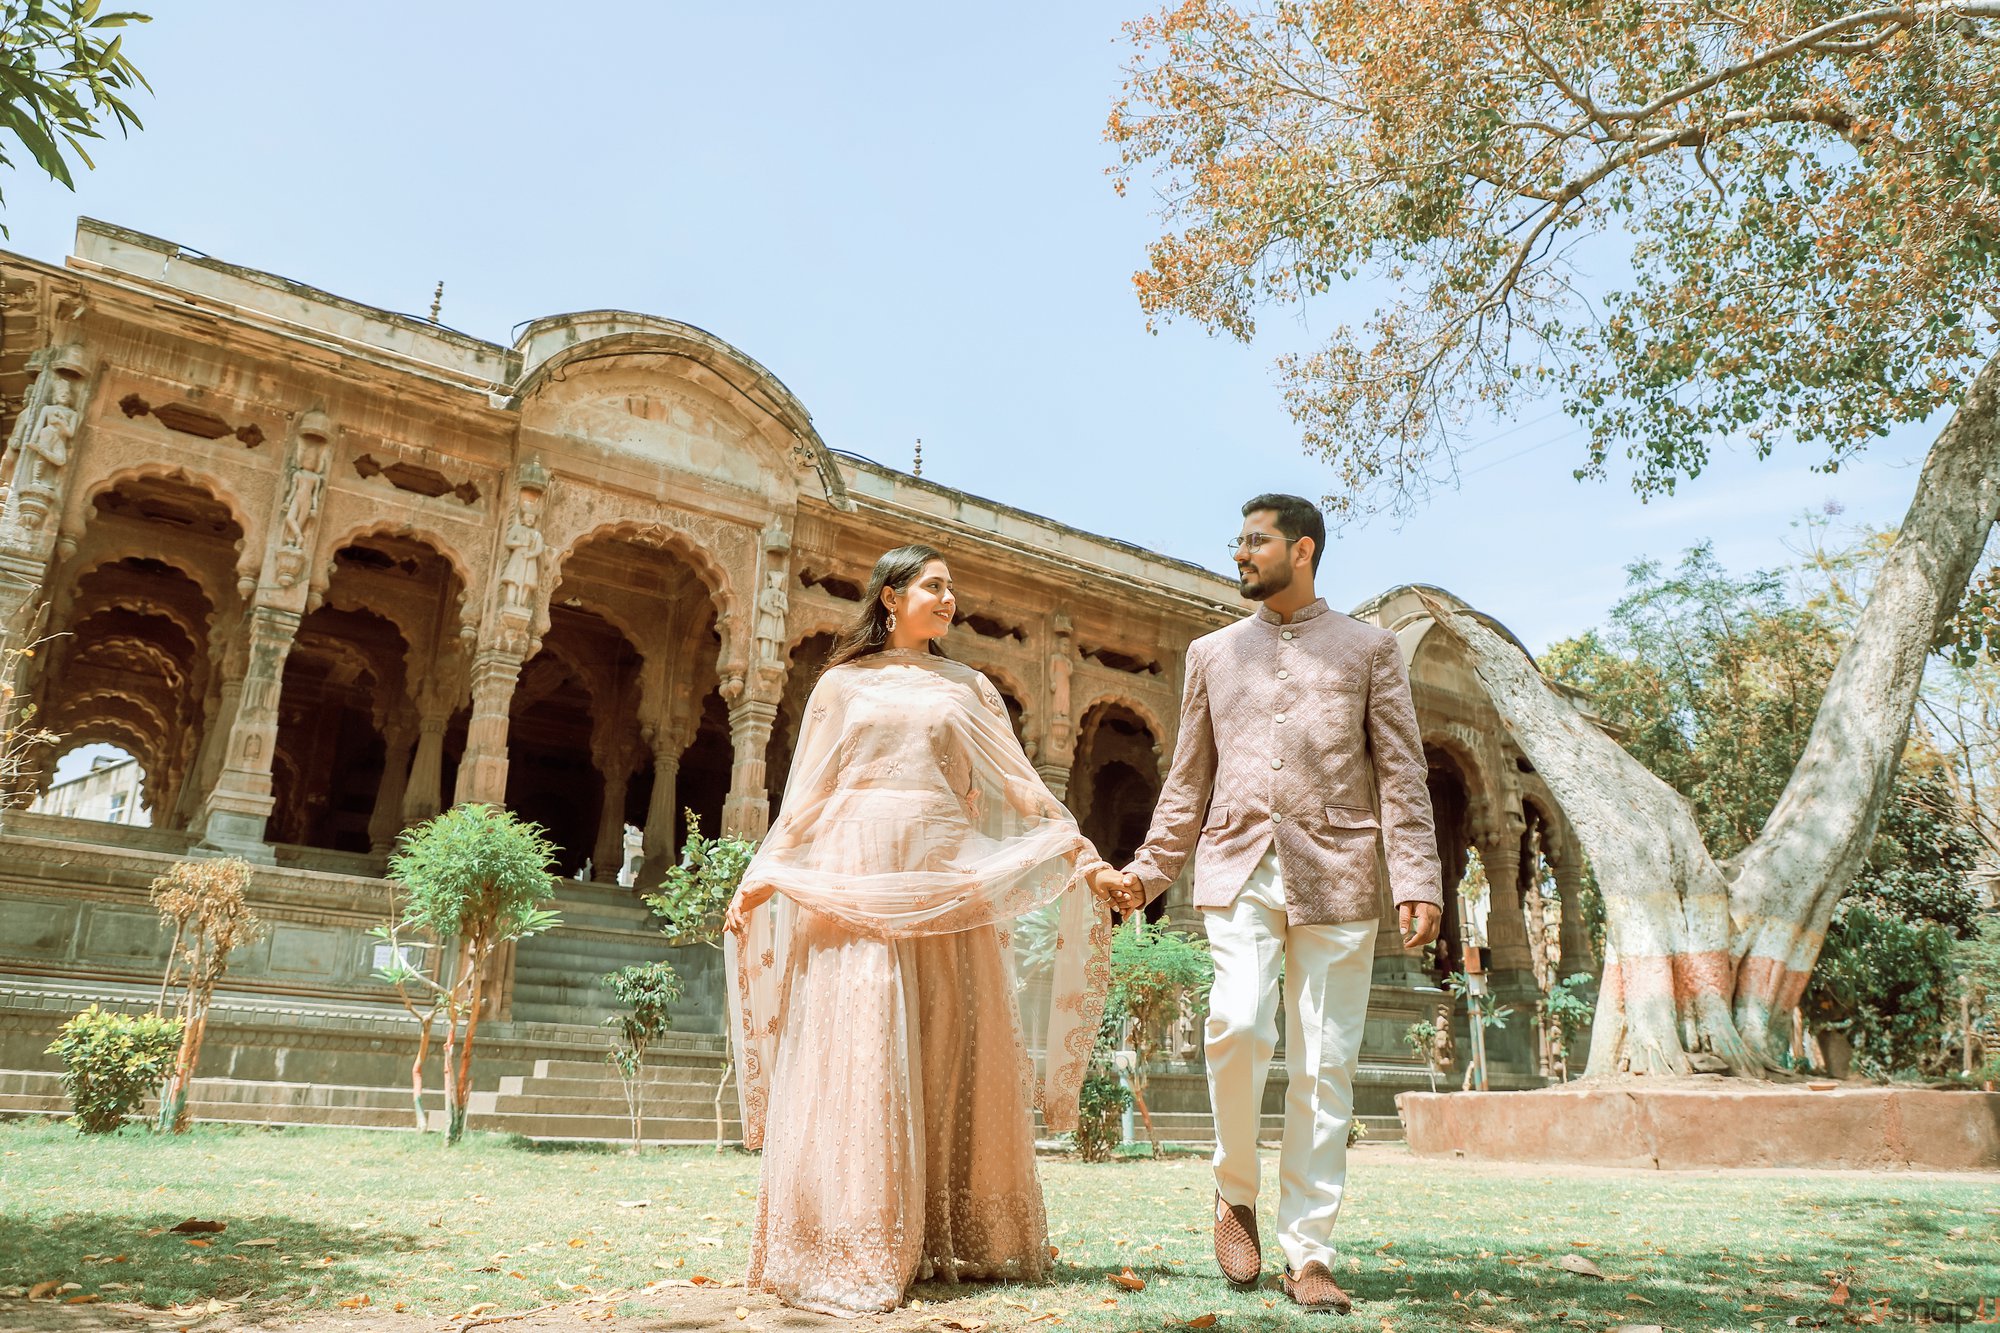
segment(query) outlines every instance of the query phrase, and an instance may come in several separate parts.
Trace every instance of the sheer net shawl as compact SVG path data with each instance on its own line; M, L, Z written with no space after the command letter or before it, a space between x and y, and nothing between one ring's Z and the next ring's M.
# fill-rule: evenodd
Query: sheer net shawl
M781 1028L794 924L801 909L832 918L860 934L890 939L957 932L992 924L1008 939L1014 919L1052 902L1059 903L1043 1076L1034 1099L1051 1133L1075 1128L1078 1096L1102 1013L1109 974L1110 917L1084 878L1103 861L1027 760L996 688L974 668L926 652L884 651L826 671L808 699L780 814L744 875L743 887L770 885L777 893L750 916L744 939L726 938L725 957L735 1016L732 1034L746 1147L762 1145L770 1073Z

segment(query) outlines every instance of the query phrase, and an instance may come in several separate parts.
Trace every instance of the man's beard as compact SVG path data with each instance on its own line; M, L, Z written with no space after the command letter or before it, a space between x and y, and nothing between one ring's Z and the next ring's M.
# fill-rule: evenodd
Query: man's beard
M1244 598L1261 602L1286 589L1292 581L1292 572L1289 565L1280 567L1265 579L1260 579L1254 568L1247 572L1239 570L1239 592Z

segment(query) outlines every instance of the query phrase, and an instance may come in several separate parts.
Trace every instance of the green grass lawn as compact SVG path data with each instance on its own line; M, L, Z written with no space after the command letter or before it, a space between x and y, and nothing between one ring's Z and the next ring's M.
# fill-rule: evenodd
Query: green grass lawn
M370 1311L449 1315L488 1301L507 1311L674 1278L735 1280L743 1269L757 1160L701 1151L553 1151L477 1134L453 1151L436 1137L310 1129L264 1130L205 1127L178 1139L135 1131L89 1140L58 1124L0 1124L0 1291L59 1279L106 1300L177 1306L217 1299L253 1310L333 1309L367 1296ZM1340 1230L1342 1277L1367 1328L1784 1328L1795 1315L1842 1327L1877 1301L1891 1324L1925 1302L1955 1302L1971 1317L1981 1297L2000 1301L2000 1189L1992 1177L1779 1173L1690 1175L1418 1162L1396 1146L1357 1149ZM1162 1328L1214 1313L1220 1329L1314 1326L1276 1291L1234 1292L1213 1272L1208 1241L1209 1171L1200 1158L1087 1165L1059 1159L1043 1162L1053 1242L1061 1249L1057 1280L1041 1287L919 1287L910 1320L1106 1329ZM191 1216L226 1222L226 1232L191 1238L162 1230ZM1566 1254L1588 1256L1606 1280L1574 1276L1554 1263ZM1276 1263L1268 1231L1276 1163L1267 1162L1267 1267ZM1134 1294L1109 1281L1128 1266L1147 1286ZM1850 1284L1845 1307L1828 1302L1837 1277Z

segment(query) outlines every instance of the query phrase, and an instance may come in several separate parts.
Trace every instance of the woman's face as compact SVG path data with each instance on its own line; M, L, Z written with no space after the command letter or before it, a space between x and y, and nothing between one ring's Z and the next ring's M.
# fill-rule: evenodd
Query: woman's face
M943 560L931 560L903 591L885 590L885 601L897 617L896 638L907 642L920 642L942 637L949 631L956 606L949 569Z

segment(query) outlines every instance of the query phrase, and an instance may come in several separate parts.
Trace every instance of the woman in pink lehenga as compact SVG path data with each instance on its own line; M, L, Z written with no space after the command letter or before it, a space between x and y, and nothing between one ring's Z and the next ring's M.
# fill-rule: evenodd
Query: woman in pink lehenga
M765 1153L747 1281L795 1306L842 1316L895 1309L916 1278L1039 1280L1049 1263L1045 1214L1033 1156L1032 1107L1039 1105L1052 1132L1075 1127L1078 1092L1102 1009L1108 971L1109 915L1096 898L1116 880L1028 763L993 684L937 649L955 610L948 568L935 549L908 545L879 560L861 616L841 637L807 704L781 814L746 872L729 914L728 967L736 1015L733 1027L746 1144ZM1058 942L1045 1071L1038 1095L1018 1016L1010 927L1018 915L1059 902Z

